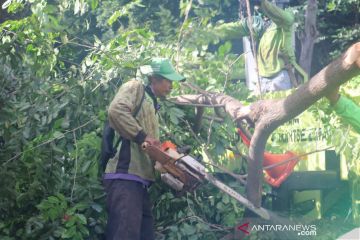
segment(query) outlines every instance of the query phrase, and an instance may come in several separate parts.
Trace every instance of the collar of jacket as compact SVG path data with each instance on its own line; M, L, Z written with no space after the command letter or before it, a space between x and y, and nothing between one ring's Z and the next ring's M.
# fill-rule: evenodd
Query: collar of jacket
M160 105L158 103L157 99L152 90L150 86L151 85L147 85L145 88L146 93L150 96L153 101L154 107L156 112L160 109Z

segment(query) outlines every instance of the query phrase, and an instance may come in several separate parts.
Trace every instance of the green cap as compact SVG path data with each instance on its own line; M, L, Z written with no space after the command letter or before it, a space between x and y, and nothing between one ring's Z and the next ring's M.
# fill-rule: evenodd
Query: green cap
M154 74L159 75L171 81L181 81L185 80L185 77L176 72L169 59L163 58L153 58L150 64L151 65L140 66L140 70L143 74L150 75Z

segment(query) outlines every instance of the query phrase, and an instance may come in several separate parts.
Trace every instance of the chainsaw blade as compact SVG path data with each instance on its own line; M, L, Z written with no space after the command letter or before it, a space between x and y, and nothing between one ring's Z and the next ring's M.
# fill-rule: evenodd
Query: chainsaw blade
M254 213L267 220L269 220L270 216L267 210L261 207L257 207L251 202L233 189L228 186L217 179L213 176L207 173L205 175L205 179L209 181L211 184L230 196L232 197L250 210L254 212Z

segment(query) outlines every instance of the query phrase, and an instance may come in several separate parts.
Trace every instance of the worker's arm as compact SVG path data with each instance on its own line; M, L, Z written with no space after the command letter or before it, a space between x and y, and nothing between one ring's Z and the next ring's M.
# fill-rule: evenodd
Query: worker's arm
M356 132L360 133L360 107L351 100L343 96L340 96L337 102L334 106L334 109L337 114L344 119L345 122L349 124L354 128Z
M329 100L335 111L345 122L349 124L354 128L356 132L360 133L360 107L351 100L343 96L342 96L338 93L338 88L327 96Z
M212 32L215 35L222 40L238 40L245 36L250 36L250 30L247 23L248 19L247 18L240 21L235 22L225 23L215 27ZM255 36L258 40L260 34L263 30L264 27L263 20L259 17L256 16L252 18L253 22L252 25Z
M297 63L294 59L292 62L291 60L291 63L297 72L300 74L303 79L304 84L306 82L307 82L309 77L308 76L308 75L303 68L299 65Z
M261 6L265 14L278 26L286 30L283 32L284 36L284 40L286 41L284 45L283 54L287 57L289 62L302 77L304 82L308 82L308 76L306 72L297 64L292 43L293 34L292 30L292 26L294 23L294 15L290 11L284 10L267 1L268 0L261 0Z
M134 117L133 114L135 110L140 103L144 92L144 88L140 81L132 80L121 86L111 103L108 110L108 115L110 126L116 130L121 136L125 138L136 142L140 144L144 142L147 135L139 124Z
M284 10L267 1L268 0L262 0L261 3L261 7L265 14L278 26L279 26L283 28L291 28L294 23L295 19L293 13L289 12L291 11Z

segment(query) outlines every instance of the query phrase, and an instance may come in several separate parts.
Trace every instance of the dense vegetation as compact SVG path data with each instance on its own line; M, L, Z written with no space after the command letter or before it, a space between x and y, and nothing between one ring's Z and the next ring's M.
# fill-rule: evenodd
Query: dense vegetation
M13 1L9 0L4 3L1 17L0 74L0 220L0 239L101 239L106 218L104 206L104 194L98 173L98 158L102 127L106 114L106 108L119 86L130 78L138 76L137 68L146 63L153 56L169 57L191 82L206 90L222 92L237 98L247 104L256 100L240 79L242 74L237 57L242 50L241 41L221 42L204 33L220 21L233 21L238 19L239 0L164 1L118 0L35 0ZM206 184L194 193L178 198L166 187L157 182L151 188L158 235L170 239L218 239L231 231L241 218L244 209L232 199ZM222 123L212 120L204 121L198 136L193 135L190 126L195 115L192 107L179 107L169 102L163 102L161 110L162 140L170 139L179 145L193 145L193 153L212 157L213 161L239 173L246 172L246 164L239 154L229 154L228 148L237 153L246 154L246 148L238 141L233 124L228 118ZM314 60L314 73L328 63L360 38L359 4L357 0L330 0L319 2L318 25L319 35ZM327 141L346 157L353 191L357 192L360 185L360 157L359 136L330 112L324 100L307 111L331 132ZM343 87L342 91L359 103L360 97L359 88L360 78L356 78ZM306 1L293 1L293 6L298 15L297 30L301 31ZM177 84L173 91L173 96L193 91ZM271 150L281 152L286 147L273 140ZM243 186L226 178L225 181L240 192L244 191ZM292 148L306 153L303 145L294 144ZM269 98L283 97L286 93L268 95ZM326 232L331 236L338 236L340 232ZM211 115L213 110L207 110L207 115Z

